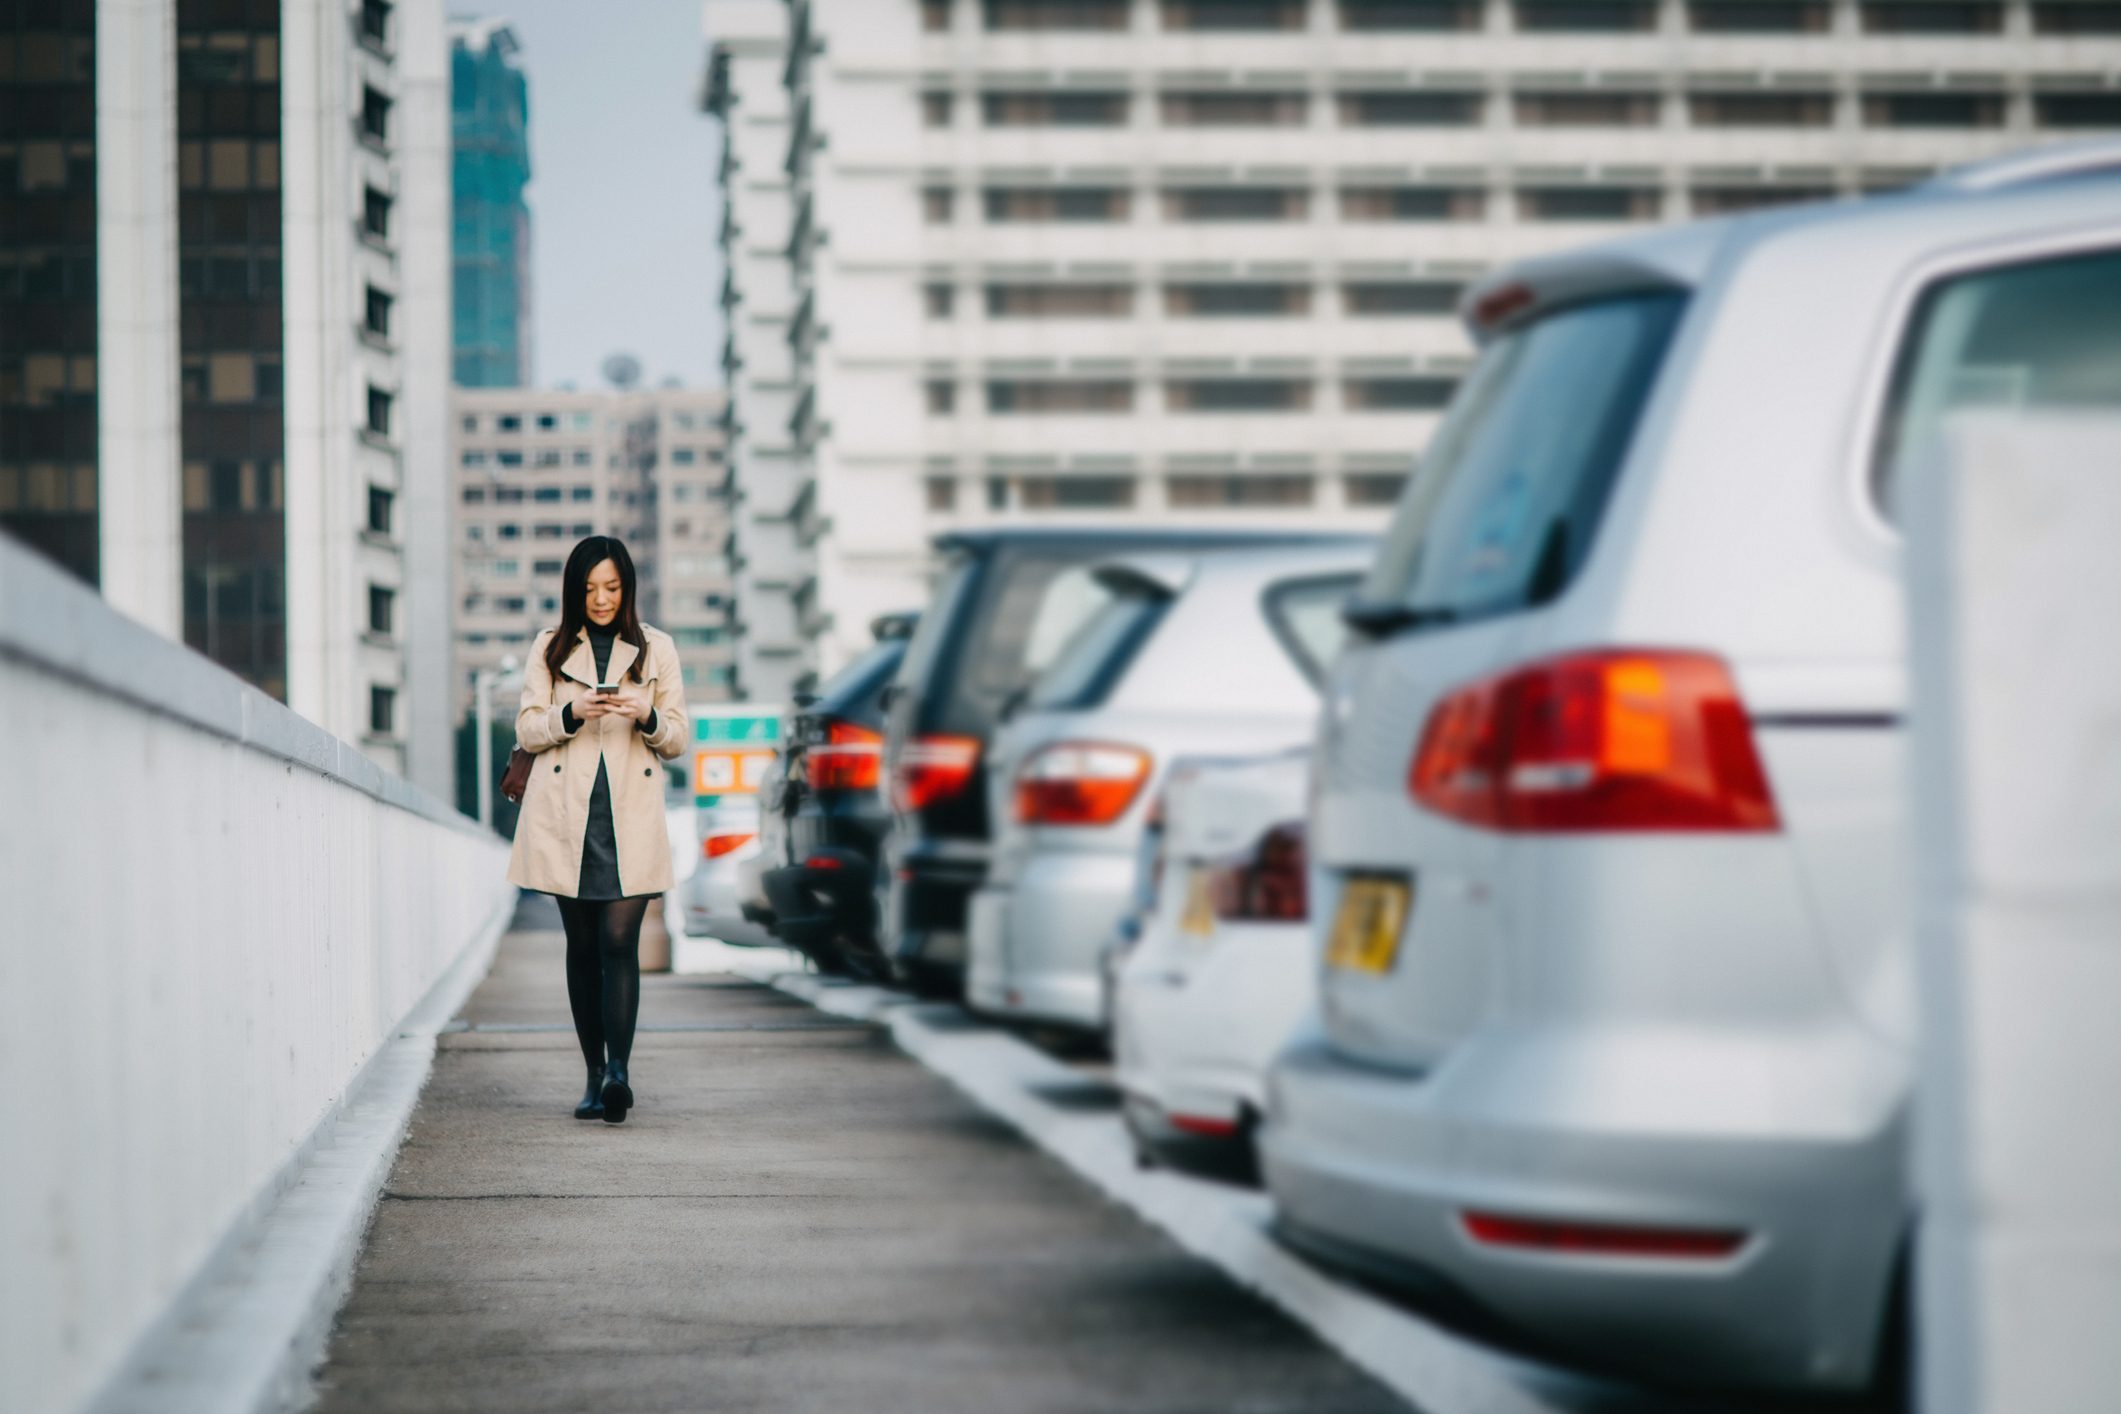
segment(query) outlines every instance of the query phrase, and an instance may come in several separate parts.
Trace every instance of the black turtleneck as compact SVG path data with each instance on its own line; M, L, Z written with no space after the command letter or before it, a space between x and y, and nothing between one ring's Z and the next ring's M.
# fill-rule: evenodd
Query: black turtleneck
M604 680L612 648L618 637L618 625L615 620L611 625L599 625L591 621L585 627L595 661L596 679L600 682ZM563 707L563 728L570 736L580 729L581 721L573 712L571 703ZM649 715L636 723L637 729L646 734L653 734L657 724L657 713L652 707Z

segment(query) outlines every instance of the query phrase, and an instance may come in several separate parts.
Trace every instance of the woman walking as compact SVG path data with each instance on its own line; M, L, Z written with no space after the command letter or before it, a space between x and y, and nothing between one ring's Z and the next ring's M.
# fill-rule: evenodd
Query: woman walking
M619 539L593 535L576 545L565 566L559 627L539 633L528 656L516 728L518 745L535 756L522 801L507 878L521 887L556 895L566 934L568 999L589 1078L575 1117L621 1123L634 1102L628 1066L639 1004L639 933L647 908L672 882L659 760L677 757L690 740L681 669L672 638L637 618L635 565Z

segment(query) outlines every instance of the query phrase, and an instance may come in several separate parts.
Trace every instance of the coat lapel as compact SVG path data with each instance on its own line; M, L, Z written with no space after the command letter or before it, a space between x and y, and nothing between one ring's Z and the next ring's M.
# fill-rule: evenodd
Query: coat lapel
M595 657L585 630L579 630L576 642L562 666L562 673L586 685L594 686L598 680L595 671ZM622 637L612 643L605 681L620 682L640 651Z

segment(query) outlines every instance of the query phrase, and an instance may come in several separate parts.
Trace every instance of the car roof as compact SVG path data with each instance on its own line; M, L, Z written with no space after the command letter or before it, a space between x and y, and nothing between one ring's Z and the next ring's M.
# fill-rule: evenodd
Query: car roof
M1177 594L1204 580L1271 580L1296 575L1319 577L1341 575L1358 576L1368 570L1375 557L1377 537L1349 535L1307 545L1277 545L1270 548L1221 548L1191 551L1164 550L1133 554L1121 552L1092 561L1092 572L1110 586L1137 585L1151 593Z
M1470 286L1460 304L1461 320L1478 343L1566 305L1636 289L1691 288L1704 282L1718 261L1741 248L1842 225L1855 235L1872 224L1898 223L1926 246L1948 244L1964 236L1981 233L2017 207L2048 208L2067 203L2073 188L2093 197L2121 177L2121 137L2106 136L2037 147L1947 171L1920 185L1873 197L1798 205L1661 227L1578 248L1512 263Z

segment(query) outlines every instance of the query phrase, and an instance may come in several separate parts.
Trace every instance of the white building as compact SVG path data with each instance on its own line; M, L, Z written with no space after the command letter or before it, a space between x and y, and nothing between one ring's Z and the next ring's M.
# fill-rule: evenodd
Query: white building
M538 631L558 624L564 565L576 542L594 533L622 539L635 562L641 617L673 635L691 701L727 700L732 680L727 624L729 581L722 554L729 532L724 502L723 394L673 388L633 392L459 388L452 392L451 437L455 512L454 721L470 710L474 672L523 658Z
M702 102L721 127L723 370L730 396L725 419L730 530L727 546L736 692L751 701L786 701L813 666L796 614L795 595L808 579L808 557L796 539L794 500L798 488L789 423L793 397L792 362L787 333L793 298L786 250L789 235L788 96L784 80L787 20L783 0L714 0L708 10L710 61Z
M2121 6L2009 0L787 0L788 147L796 528L807 575L796 597L802 631L823 671L860 646L873 612L920 602L927 537L965 523L1044 517L1376 524L1469 358L1452 311L1465 282L1501 262L1642 223L1899 186L1942 167L2070 129L2121 124ZM763 247L731 267L741 311L748 279L775 280ZM756 434L769 414L735 381L735 421ZM708 0L709 34L733 37L738 5Z
M12 38L24 125L6 146L12 240L0 289L0 321L21 333L0 356L0 524L89 580L125 612L208 654L393 770L438 793L449 790L446 639L438 632L447 578L439 522L448 349L448 98L441 0L295 0L249 9L101 1L27 11ZM79 217L93 210L93 245Z

